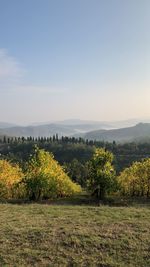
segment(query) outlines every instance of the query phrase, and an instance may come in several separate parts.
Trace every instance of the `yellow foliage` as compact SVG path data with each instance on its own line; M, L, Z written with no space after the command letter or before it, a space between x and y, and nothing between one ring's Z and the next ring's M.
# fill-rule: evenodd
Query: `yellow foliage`
M150 158L147 158L140 162L135 162L128 168L121 172L120 176L118 177L118 181L119 183L123 194L133 196L145 196L149 197L150 195Z
M64 170L58 163L54 158L53 155L41 149L36 148L34 155L31 158L28 164L27 169L26 178L27 190L27 194L33 199L37 199L45 197L46 198L56 197L69 196L75 193L79 193L81 191L81 187L73 182L71 180L68 176L64 171Z
M19 197L17 196L21 193L18 190L17 186L21 181L23 177L23 175L22 171L19 167L18 165L13 165L9 162L5 160L0 160L0 198L4 198L9 199L15 197Z

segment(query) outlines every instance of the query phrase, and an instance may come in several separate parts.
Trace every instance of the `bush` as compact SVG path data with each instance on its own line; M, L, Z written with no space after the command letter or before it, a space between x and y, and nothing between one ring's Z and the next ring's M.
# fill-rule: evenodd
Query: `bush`
M24 175L23 175L22 171L19 167L18 165L13 165L9 162L5 160L0 160L0 198L3 199L8 199L21 197L23 190L22 185L19 183L21 182Z
M30 199L35 200L46 198L51 198L69 196L75 193L77 193L81 191L81 187L77 184L73 183L66 173L65 173L63 169L54 158L53 155L43 150L36 147L34 152L26 166L26 172L24 182L26 189L26 194Z
M118 181L120 185L121 192L123 195L134 196L145 196L149 197L150 195L150 158L144 160L140 162L135 162L128 168L127 168L123 171L121 173L118 178Z

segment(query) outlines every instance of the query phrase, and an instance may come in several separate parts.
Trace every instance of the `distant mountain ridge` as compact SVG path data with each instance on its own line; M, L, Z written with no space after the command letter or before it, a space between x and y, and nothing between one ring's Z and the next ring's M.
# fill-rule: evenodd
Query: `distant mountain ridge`
M58 124L52 123L50 124L43 125L29 126L17 126L13 127L5 128L0 129L0 134L3 135L13 136L20 137L22 136L27 137L29 136L34 137L42 137L40 136L46 137L53 136L51 135L57 134L61 137L62 136L72 136L77 134L81 135L84 133L94 130L100 129L104 127L109 128L110 128L110 126L105 124L100 123L93 124L95 123L83 124L76 124L72 125L70 124L66 125L62 123L63 124Z
M4 122L0 122L0 129L2 129L14 127L16 126L16 124Z
M107 141L112 142L112 141L123 142L136 140L140 141L141 140L150 140L150 123L139 123L134 126L121 128L115 128L115 124L108 124L104 122L85 121L79 120L66 120L58 123L45 124L26 126L14 126L13 124L5 123L0 123L0 136L4 136L4 135L8 136L23 137L21 136L27 137L31 136L32 137L48 137L53 135L58 134L59 137L64 136L69 136L82 137L86 139L93 140ZM4 128L5 124L9 127Z
M145 139L150 137L150 123L138 123L137 125L130 127L117 129L107 130L100 130L92 131L87 133L83 136L85 139L101 141L107 141L111 142L114 141L121 142L130 141L139 140L139 141L145 138Z

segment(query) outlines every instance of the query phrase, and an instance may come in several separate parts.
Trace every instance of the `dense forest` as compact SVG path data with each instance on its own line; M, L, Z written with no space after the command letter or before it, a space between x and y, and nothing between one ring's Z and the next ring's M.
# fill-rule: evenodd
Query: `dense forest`
M135 142L122 144L118 144L115 142L110 143L108 142L102 142L89 140L85 140L81 138L70 137L64 137L58 138L57 134L52 137L47 138L43 137L35 138L31 137L25 138L12 138L4 137L0 139L0 158L9 160L14 163L18 162L22 165L28 158L32 153L35 145L44 150L50 152L52 152L55 158L60 164L64 166L66 171L73 181L78 182L83 188L86 184L86 182L88 175L88 163L92 156L94 152L95 148L104 148L109 151L113 153L114 157L114 164L117 174L118 174L126 168L130 166L134 161L140 161L145 158L150 158L150 143L137 143Z

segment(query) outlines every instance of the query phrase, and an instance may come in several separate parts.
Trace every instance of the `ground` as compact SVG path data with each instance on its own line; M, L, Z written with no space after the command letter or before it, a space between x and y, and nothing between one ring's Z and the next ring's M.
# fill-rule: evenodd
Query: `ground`
M0 204L0 266L9 266L13 267L30 266L79 266L120 267L125 267L129 266L142 267L146 267L150 266L150 208L149 204L139 204L128 206L114 206L102 205L98 206L89 202L78 203L74 201L70 202L65 200L44 204L30 203L24 204Z

